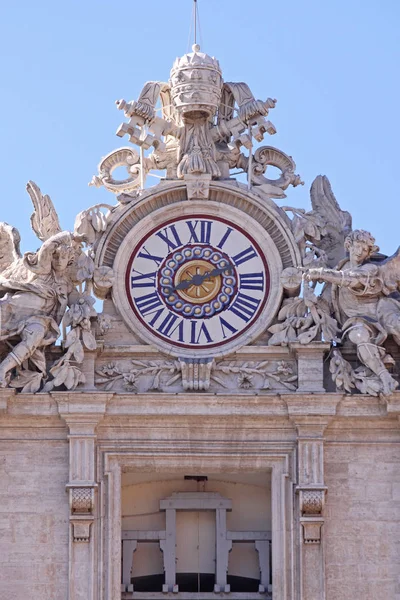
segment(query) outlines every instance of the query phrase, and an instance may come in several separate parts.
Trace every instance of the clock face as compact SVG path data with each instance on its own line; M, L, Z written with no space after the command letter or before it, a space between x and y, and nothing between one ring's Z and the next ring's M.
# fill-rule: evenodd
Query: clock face
M249 329L259 316L267 300L270 288L270 275L266 259L257 242L249 233L236 224L220 217L201 214L180 217L163 223L150 231L137 244L130 255L125 274L125 288L130 307L136 317L149 332L161 340L179 348L198 350L210 349L229 343Z

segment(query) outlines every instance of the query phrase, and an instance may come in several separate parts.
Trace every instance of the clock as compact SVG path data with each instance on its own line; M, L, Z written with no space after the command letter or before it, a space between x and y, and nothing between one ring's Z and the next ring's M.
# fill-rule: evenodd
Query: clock
M181 207L175 206L161 209L142 219L125 238L116 256L118 283L114 288L114 300L126 322L134 332L163 351L176 356L200 358L224 355L255 338L273 316L273 306L281 292L277 266L279 255L268 234L256 221L232 207L224 207L216 203L185 202Z

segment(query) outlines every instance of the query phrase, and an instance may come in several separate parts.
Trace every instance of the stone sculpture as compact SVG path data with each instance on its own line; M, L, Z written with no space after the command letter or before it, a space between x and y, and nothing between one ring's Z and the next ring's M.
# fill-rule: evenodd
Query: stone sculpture
M398 288L400 281L400 268L399 249L392 257L376 262L370 260L379 249L375 244L375 239L370 233L362 230L355 230L346 237L344 244L349 256L339 263L337 269L313 268L305 270L305 281L326 282L330 288L332 306L336 318L342 327L342 339L348 336L349 340L356 345L358 358L367 369L363 378L372 378L375 382L375 388L384 395L390 395L399 385L387 369L387 365L394 364L393 360L382 346L389 334L400 346L400 296ZM332 363L338 367L330 370L336 378L343 367L339 362L339 353L337 352Z
M71 390L85 379L78 367L70 364L71 358L77 363L83 362L83 349L77 334L82 328L84 346L95 349L96 343L90 331L90 318L97 315L93 308L94 300L90 295L90 285L83 289L83 284L92 280L94 275L93 260L83 251L83 243L87 241L87 235L61 230L57 214L49 196L42 194L36 184L29 182L27 188L35 208L31 220L32 228L43 244L37 252L27 252L22 256L19 249L20 236L17 230L5 223L0 223L1 256L0 261L0 340L7 349L0 365L0 387L10 386L32 392L37 391L48 377L47 366L44 349L55 343L60 336L60 323L68 311L68 319L64 324L73 326L66 339L67 352L50 370L56 385L64 384ZM84 219L87 223L87 229L91 226L87 214L92 221L99 210L95 207L86 213ZM47 390L54 386L50 380L47 384Z
M99 174L93 177L90 185L103 186L115 193L131 193L143 186L146 175L152 170L166 169L168 179L181 179L193 176L209 178L229 178L230 169L237 168L249 172L252 183L260 187L268 197L285 197L284 191L290 185L295 186L302 183L300 177L294 173L295 164L291 157L272 147L261 147L252 155L253 138L258 142L262 141L266 133L273 135L276 131L274 125L266 119L270 109L275 107L276 100L269 98L265 101L256 100L245 83L224 83L218 60L200 51L200 45L194 44L192 52L177 59L172 69L169 83L155 82L146 83L138 100L133 102L117 101L117 105L129 119L129 123L122 124L117 132L120 137L128 135L130 142L140 147L141 154L130 148L121 148L107 155L99 164ZM278 168L283 172L277 180L270 180L263 176L269 164ZM119 182L111 176L117 166L126 166L129 176ZM156 106L159 99L162 106L162 117L156 115ZM251 151L247 157L239 150L242 146ZM152 147L154 151L148 156L144 156L144 151Z
M155 355L142 357L144 345L119 357L119 348L113 348L117 361L91 358L90 385L108 391L182 391L227 389L290 392L305 389L298 349L319 344L320 357L332 343L330 372L338 390L388 396L399 386L390 370L395 362L383 345L389 335L400 347L400 252L389 258L380 256L372 234L360 230L352 231L351 215L341 209L325 176L317 176L311 187L311 211L276 204L272 199L284 199L287 187L302 184L292 157L271 146L254 147L277 130L267 117L277 100L256 100L246 83L224 83L218 60L204 53L196 43L192 52L176 60L168 83L147 81L137 101L116 103L128 119L116 133L140 148L122 147L104 156L90 185L103 186L117 196L117 205L99 204L81 212L76 218L73 232L62 231L51 200L31 181L27 187L35 208L30 223L43 245L37 252L20 255L18 230L2 222L0 226L0 385L28 392L74 389L85 383L84 354L106 347L114 327L127 326L122 335L134 336L131 348L141 342L154 347ZM290 346L288 361L283 350L249 358L235 354L243 347L255 345L257 339L270 346ZM166 178L151 190L145 190L145 178L153 170L165 170ZM359 360L350 362L342 355L342 345L350 346ZM93 294L107 303L108 309L97 316ZM116 167L125 166L128 176L123 180L113 178ZM270 165L282 171L276 180L265 176ZM247 186L234 179L235 170L247 174ZM322 370L312 389L322 390ZM53 344L62 339L62 344L56 351Z
M304 283L302 295L286 299L278 317L279 322L268 329L273 334L269 342L271 346L296 341L306 344L315 339L339 343L348 340L355 344L358 358L363 365L354 369L337 348L333 352L330 369L337 388L350 392L354 389L373 395L390 395L399 385L387 369L395 362L382 345L389 334L400 346L400 297L399 293L400 267L399 250L389 259L377 254L379 250L372 235L364 230L351 230L351 216L340 209L326 177L317 177L311 188L312 211L308 213L301 210L287 207L294 215L292 227L303 256L303 267L288 270L282 274L283 284L289 292L297 289L302 278ZM326 284L319 296L315 294L316 283Z

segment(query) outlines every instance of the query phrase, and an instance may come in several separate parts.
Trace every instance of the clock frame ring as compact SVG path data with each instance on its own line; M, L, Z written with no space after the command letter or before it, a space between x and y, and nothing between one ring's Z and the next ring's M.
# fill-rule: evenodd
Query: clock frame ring
M128 327L144 341L156 347L165 354L183 358L208 358L228 355L241 347L250 343L262 334L271 323L281 303L283 290L280 281L280 274L283 268L281 257L277 248L267 231L250 216L243 213L240 209L217 202L192 200L179 202L158 209L142 218L125 236L116 254L113 267L116 274L116 280L112 294L114 304ZM134 248L159 227L165 224L194 216L212 218L229 223L236 228L251 232L251 237L260 249L260 255L266 261L269 278L269 292L256 319L247 327L232 339L203 347L196 348L169 342L157 336L145 325L132 308L132 304L126 292L126 281L128 265Z

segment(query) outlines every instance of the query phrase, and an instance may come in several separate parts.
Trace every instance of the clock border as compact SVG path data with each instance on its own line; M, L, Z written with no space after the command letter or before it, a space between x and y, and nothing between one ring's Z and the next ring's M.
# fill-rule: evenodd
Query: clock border
M283 290L280 280L282 269L282 259L276 246L267 231L249 215L234 207L212 201L183 200L172 205L161 207L143 218L126 234L115 256L114 269L118 276L112 292L112 298L115 306L129 329L143 340L165 354L183 358L208 358L225 356L252 342L264 332L273 319L281 303ZM182 347L160 338L143 324L132 309L131 302L126 290L126 275L134 250L153 232L161 226L179 219L192 218L192 216L217 218L225 222L229 221L240 230L251 231L251 238L256 242L261 258L268 268L270 284L269 293L256 319L232 340L204 348ZM136 240L139 231L140 239Z

